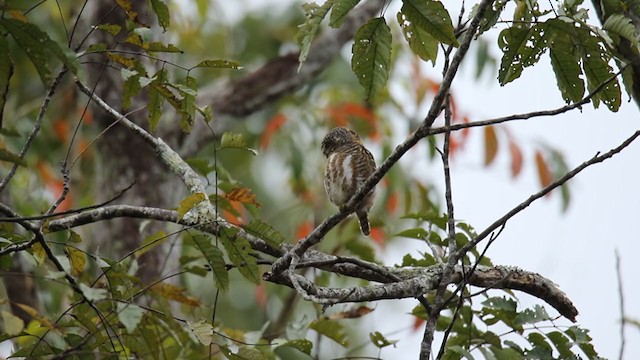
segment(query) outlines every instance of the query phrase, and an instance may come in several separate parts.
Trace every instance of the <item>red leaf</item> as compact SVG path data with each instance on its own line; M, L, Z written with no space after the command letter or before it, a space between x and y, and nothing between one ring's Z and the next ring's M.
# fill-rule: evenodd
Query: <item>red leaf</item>
M418 317L415 317L414 320L413 329L414 331L418 331L422 327L425 322L426 321Z
M519 146L513 141L509 141L509 150L511 157L511 174L514 178L519 175L522 169L523 161L523 157L522 152Z
M271 141L272 136L286 123L287 119L285 115L281 113L278 113L268 121L260 140L260 146L263 150L268 147Z
M65 143L68 137L69 132L70 128L69 127L69 122L64 118L59 118L53 121L53 129L57 139L63 143Z
M387 201L386 207L389 214L393 214L396 212L398 204L398 193L395 191L393 191L388 198Z
M306 237L314 228L314 224L310 221L306 221L299 225L296 231L295 235L297 239L302 239Z
M498 148L498 142L494 126L486 126L484 129L485 143L484 162L485 166L490 165L494 160L497 154Z
M385 243L386 235L381 227L372 227L370 231L370 235L369 236L375 243L381 247L384 247Z
M268 300L266 289L265 282L263 282L255 288L255 297L256 303L261 309L265 310L267 306Z
M348 102L335 106L329 107L327 110L333 122L336 126L347 126L348 123L353 120L361 120L368 124L369 132L368 137L375 140L380 136L377 130L377 119L374 113L367 107L361 104L353 102Z
M537 150L535 154L536 165L538 173L539 180L542 187L546 187L552 183L553 179L551 172L545 159L540 150Z

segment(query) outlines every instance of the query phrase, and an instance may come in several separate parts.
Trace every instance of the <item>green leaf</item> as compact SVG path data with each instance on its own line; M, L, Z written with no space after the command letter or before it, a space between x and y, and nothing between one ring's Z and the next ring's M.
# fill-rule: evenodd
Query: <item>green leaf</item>
M566 335L561 332L557 331L553 331L553 332L546 334L553 344L559 353L561 358L569 359L573 354L571 350L572 344L569 340Z
M181 106L179 111L182 115L180 122L180 126L184 132L190 132L194 122L196 107L196 99L197 93L196 88L197 86L195 78L187 75L184 85L180 84L176 84L175 86L182 96Z
M242 237L237 234L237 229L225 229L223 232L224 236L221 236L220 239L227 252L228 257L238 270L246 279L255 284L260 284L261 278L256 258L251 254L252 249L248 240Z
M428 33L440 42L458 47L459 44L454 33L454 29L449 14L441 2L429 0L403 0L403 4L401 11L406 17L408 21L414 24Z
M391 58L391 33L390 29L387 25L383 17L371 19L356 32L352 49L352 57L351 66L365 92L365 98L369 99L380 91L386 84L389 74Z
M310 323L309 327L314 330L318 332L318 333L331 339L342 346L345 347L349 346L349 343L346 332L342 324L336 321L327 319L316 319Z
M312 349L313 343L310 341L306 339L296 339L287 342L283 344L277 346L276 349L278 348L285 347L291 347L301 351L309 355L310 355Z
M196 235L192 237L194 242L200 251L205 257L213 273L217 288L223 291L229 290L229 277L222 251L213 244L211 237L202 235Z
M140 80L140 74L135 70L130 70L123 67L121 70L121 76L125 81L123 85L122 106L124 110L128 109L131 105L131 98L139 93L141 89Z
M46 86L48 86L51 78L51 71L49 67L49 58L48 53L52 54L66 66L75 74L79 74L80 65L78 60L73 52L66 47L62 47L56 42L49 38L48 34L32 23L14 19L1 19L0 23L11 35L18 44L26 53L36 68L41 79Z
M331 12L329 24L332 27L337 28L341 26L346 19L346 17L350 10L358 4L360 0L335 0Z
M421 267L425 267L437 264L432 255L423 252L423 259L417 259L413 258L410 254L404 254L402 261L401 266L406 267L406 266Z
M135 257L139 257L150 250L166 241L168 238L167 234L164 231L160 230L152 234L145 237L139 249L135 251Z
M225 132L222 136L219 150L231 148L234 149L242 149L250 152L254 155L257 155L258 153L256 150L248 147L244 138L243 134L227 132Z
M490 29L496 24L499 19L502 12L509 1L507 0L496 0L492 6L485 10L484 14L480 22L478 30L478 36L482 34ZM477 4L473 6L470 17L474 17L477 12Z
M15 336L21 333L25 325L23 320L9 312L4 310L1 311L2 321L2 333L11 336Z
M134 304L127 304L120 302L117 303L118 318L120 322L124 325L128 333L131 334L134 332L140 323L144 314L144 310L140 307Z
M24 166L27 166L26 162L17 155L4 148L0 148L0 161L5 161L13 163Z
M178 209L178 217L180 221L183 218L185 214L198 204L203 201L207 199L207 195L203 193L195 193L188 196L180 202Z
M426 229L420 228L411 228L413 229L408 229L401 231L401 232L394 235L395 236L405 237L410 238L422 240L425 240L429 233Z
M371 241L364 242L357 239L356 237L351 240L346 242L345 245L346 249L350 251L354 255L363 260L373 262L375 261L375 249L370 245Z
M589 331L585 329L580 328L576 326L573 326L563 332L572 339L587 356L588 359L600 359L592 343L592 339L588 333Z
M431 61L434 65L437 58L439 42L427 32L420 27L416 26L413 22L408 21L405 14L398 12L397 19L401 27L405 38L409 45L410 49L424 61Z
M500 34L498 41L500 47L504 53L502 59L498 74L498 78L500 85L504 85L518 78L525 67L531 66L538 62L539 59L546 49L546 41L544 36L546 29L546 24L538 24L530 28L514 26L503 30Z
M639 46L636 29L631 19L622 14L611 14L606 20L603 25L603 29L609 32L610 35L614 34L628 40L632 45L635 49Z
M192 68L225 68L238 69L242 69L242 68L238 62L229 60L204 60L199 63Z
M538 305L534 305L533 309L526 309L518 314L516 317L516 323L520 325L529 324L534 324L542 321L546 321L551 319L547 313L544 307Z
M401 217L401 219L413 219L418 221L430 223L443 230L446 230L447 224L447 218L446 214L439 215L435 212L430 211L425 213L413 213L407 214Z
M13 74L14 68L13 62L9 53L9 48L7 38L4 36L0 36L0 128L2 127L3 119L3 115L10 84L10 80Z
M114 36L118 35L122 29L123 28L119 25L115 24L100 24L96 26L96 29L108 32L109 33ZM106 44L105 47L106 49Z
M188 328L191 332L202 345L208 346L212 343L214 330L213 326L204 320L200 320L196 322L186 321Z
M458 345L452 345L447 347L447 351L451 351L457 353L455 354L461 355L465 358L471 360L475 359L474 358L469 351Z
M277 249L285 240L282 234L276 230L270 225L258 219L254 219L247 225L243 226L244 229L251 234L259 237L267 242L271 246Z
M299 58L299 68L302 66L308 55L312 41L315 37L321 22L326 16L334 2L334 0L328 0L321 6L314 3L307 3L302 6L305 12L305 15L307 19L303 24L299 25L298 33L296 35L296 40L301 46Z
M172 44L164 44L160 42L150 42L148 43L143 43L142 46L143 49L149 52L154 52L175 53L183 53L183 51L174 45Z
M581 78L582 72L580 65L580 56L575 50L574 45L568 32L571 31L572 25L560 20L555 19L547 21L550 41L549 42L551 64L556 77L557 85L563 98L567 103L580 101L584 95L585 87L583 79Z
M587 79L587 87L589 92L593 92L596 88L614 76L613 70L609 65L610 56L603 48L598 37L592 34L588 29L582 28L575 28L576 35L575 42L580 50L580 54L582 58L582 67ZM619 108L621 104L621 90L618 81L614 78L600 91L592 98L594 109L598 107L600 101L604 102L610 111L616 112Z
M369 337L371 341L377 348L381 349L388 346L392 345L396 346L395 345L400 340L389 340L384 337L380 332L376 331L376 332L369 333Z
M159 25L166 31L170 24L170 13L168 8L166 4L161 0L151 0L152 8L157 17Z
M84 284L85 283L80 283L79 286L84 296L90 301L96 301L103 300L107 298L108 292L106 289L102 289L90 287Z
M160 118L163 112L163 106L165 98L158 90L156 86L152 86L155 84L161 85L167 81L167 69L162 69L154 74L153 79L148 90L148 94L149 100L146 108L148 113L150 131L155 132L159 123Z

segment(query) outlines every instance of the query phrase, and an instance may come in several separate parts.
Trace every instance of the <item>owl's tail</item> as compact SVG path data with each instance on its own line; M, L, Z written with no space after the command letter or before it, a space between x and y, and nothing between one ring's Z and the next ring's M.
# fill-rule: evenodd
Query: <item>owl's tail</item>
M356 211L356 213L359 223L361 231L365 236L369 236L370 232L370 226L367 214L367 212L361 211Z

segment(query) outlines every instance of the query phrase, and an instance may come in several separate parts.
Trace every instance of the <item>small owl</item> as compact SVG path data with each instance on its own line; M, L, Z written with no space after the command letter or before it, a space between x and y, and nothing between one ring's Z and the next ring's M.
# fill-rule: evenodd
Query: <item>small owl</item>
M327 159L324 176L324 183L325 189L331 202L341 208L376 169L375 161L372 155L362 144L358 135L352 130L342 127L337 127L328 132L321 144L321 151ZM370 227L367 215L373 204L375 192L375 187L357 207L355 211L363 234L368 236L370 232Z

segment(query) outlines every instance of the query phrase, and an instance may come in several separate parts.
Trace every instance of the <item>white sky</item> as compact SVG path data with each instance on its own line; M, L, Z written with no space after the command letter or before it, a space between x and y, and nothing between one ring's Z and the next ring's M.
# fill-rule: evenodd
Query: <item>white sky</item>
M567 213L561 213L559 194L538 201L511 220L488 254L496 264L513 265L542 274L557 283L574 302L580 312L577 324L590 330L599 355L609 358L617 358L619 345L619 312L614 249L618 249L621 255L627 317L640 319L640 286L636 277L640 272L640 263L635 258L640 250L640 240L636 222L640 213L640 169L640 143L634 143L620 154L602 164L592 166L571 181L572 201ZM481 131L475 131L469 144L452 165L453 193L457 218L470 223L479 231L539 189L533 158L532 147L524 145L524 173L515 181L510 178L506 151L500 149L496 163L489 169L483 168ZM640 127L640 121L635 103L627 103L627 95L618 114L609 112L603 104L597 111L587 104L582 112L576 111L553 117L539 118L508 124L509 128L521 144L548 144L562 151L570 168L601 152L605 152L616 146ZM525 70L521 78L501 89L494 77L478 81L473 78L474 65L464 67L452 86L459 109L477 120L563 106L547 56L537 66ZM363 322L384 333L404 328L413 322L406 313L416 304L414 300L380 302ZM381 358L417 358L422 332L389 335L389 339L400 339L396 349L383 350ZM225 3L224 15L232 17L241 9L262 9L265 3L276 3L283 7L291 1L246 0ZM390 264L399 263L401 258L409 249L420 245L409 240L400 240L387 249L385 263ZM640 353L640 331L636 328L627 327L626 359ZM443 188L441 166L424 163L424 176ZM529 306L540 301L519 293L522 306ZM551 315L556 313L550 306L545 306ZM434 77L440 76L438 70L431 70ZM493 55L500 55L496 47Z

